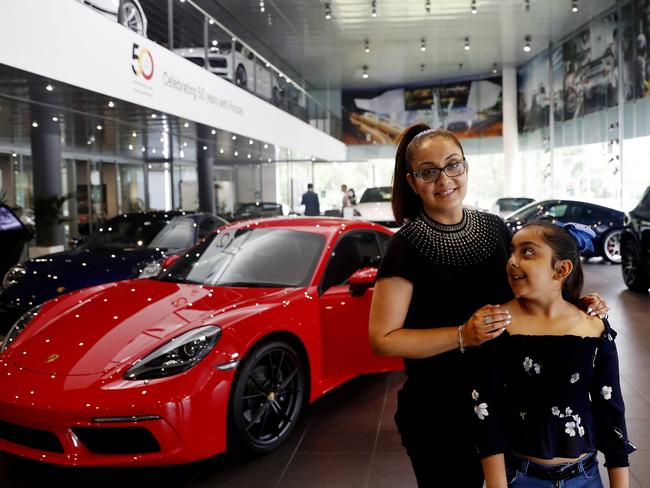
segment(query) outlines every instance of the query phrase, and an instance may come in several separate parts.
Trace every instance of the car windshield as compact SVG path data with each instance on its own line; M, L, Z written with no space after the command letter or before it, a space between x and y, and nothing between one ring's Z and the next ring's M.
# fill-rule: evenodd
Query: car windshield
M304 286L308 283L324 245L325 240L322 235L305 232L273 228L245 228L220 232L212 235L185 255L160 275L159 279L166 281L202 284L217 286L250 287L295 287Z
M506 220L520 220L524 221L536 214L542 212L544 208L542 203L537 202L533 202L510 214L505 217Z
M191 217L183 216L173 218L168 224L167 223L148 245L149 248L184 249L193 245L194 241L195 229L198 224Z
M145 217L131 218L127 216L121 216L108 221L94 233L89 238L83 247L87 249L117 248L122 249L129 249L146 247L165 225L169 222L170 218L152 218Z
M360 200L360 203L381 202L387 202L391 201L392 191L392 187L378 187L374 188L369 188L365 190Z

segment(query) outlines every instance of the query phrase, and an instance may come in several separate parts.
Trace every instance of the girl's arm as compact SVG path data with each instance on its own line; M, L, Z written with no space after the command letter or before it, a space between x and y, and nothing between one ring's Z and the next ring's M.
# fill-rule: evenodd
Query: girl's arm
M618 467L614 468L608 468L608 475L610 483L610 488L629 488L629 469L626 467Z
M481 462L486 482L486 488L507 488L507 480L505 467L504 454L496 454L481 459Z

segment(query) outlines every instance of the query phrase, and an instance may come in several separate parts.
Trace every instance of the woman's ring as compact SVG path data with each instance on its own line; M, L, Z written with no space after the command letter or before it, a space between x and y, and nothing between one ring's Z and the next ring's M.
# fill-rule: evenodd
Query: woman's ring
M490 317L484 317L483 322L484 320L485 325L488 325L492 323L493 321L494 320Z

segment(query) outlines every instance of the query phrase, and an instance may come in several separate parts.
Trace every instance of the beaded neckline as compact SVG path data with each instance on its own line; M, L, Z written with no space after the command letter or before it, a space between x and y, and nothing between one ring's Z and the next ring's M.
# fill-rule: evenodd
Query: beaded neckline
M424 210L421 210L419 217L430 227L438 231L445 232L455 232L463 229L467 224L468 218L467 209L463 208L462 211L462 218L460 222L456 224L449 224L449 225L440 223L431 218Z

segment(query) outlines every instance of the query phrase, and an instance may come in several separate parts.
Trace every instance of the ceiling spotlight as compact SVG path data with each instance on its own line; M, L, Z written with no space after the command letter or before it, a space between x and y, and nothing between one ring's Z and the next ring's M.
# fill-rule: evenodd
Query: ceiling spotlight
M249 145L252 145L254 142L252 139L249 139Z
M128 147L129 150L133 150L134 148L132 144L129 144Z
M58 122L58 120L59 120L57 116L53 116L52 119L53 122Z
M525 38L525 43L523 48L524 52L530 52L531 50L531 37L530 35L526 35Z
M524 10L527 12L531 11L530 10L530 0L525 0L524 5Z
M103 129L102 125L97 125L96 128L97 130L101 131Z
M375 18L376 16L377 18L377 13L376 0L372 0L371 5L371 17Z
M367 38L365 41L364 47L364 51L365 53L369 53L370 51L369 41Z
M428 14L432 13L431 12L431 1L429 0L425 0L425 12Z
M471 13L474 15L476 15L478 12L476 4L476 0L472 0L471 5Z
M578 0L572 0L571 5L571 11L574 13L578 12Z
M238 156L239 154L239 153L236 149L233 154L235 155L233 156Z
M136 136L137 138L137 134L134 130L131 134L131 136L135 138Z
M497 74L498 72L498 67L497 63L494 63L492 66L492 70L491 70L493 74Z
M46 90L50 92L54 90L54 87L50 84L46 85Z
M265 11L265 4L264 0L259 0L259 8L261 13L264 13Z
M153 119L157 118L157 114L153 113L151 115L152 120Z
M220 154L223 154L224 153L224 149L222 148L220 148L219 151Z
M368 70L368 66L366 65L364 65L363 68L362 78L367 79L369 77Z
M325 18L326 20L330 20L332 11L331 10L330 4L331 3L327 2L325 4Z
M263 149L267 149L268 148L268 144L266 142L263 147L265 148Z
M115 107L115 103L111 100L107 104L109 108L113 108Z
M471 47L470 46L469 37L466 37L465 40L464 49L465 51L469 51Z
M216 129L212 129L211 132L212 135L216 135L216 131L217 133Z
M33 124L31 124L33 128L37 128L38 127L38 123L35 121L33 122L31 123Z
M425 38L422 38L421 41L420 49L422 52L426 51L426 42Z
M233 134L232 136L232 140L236 140L237 138L237 136Z

